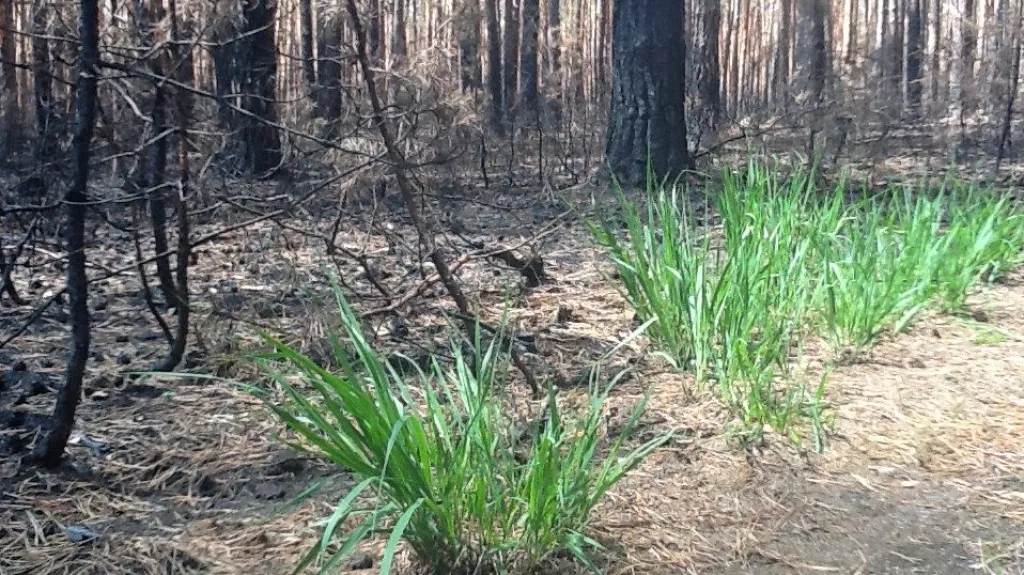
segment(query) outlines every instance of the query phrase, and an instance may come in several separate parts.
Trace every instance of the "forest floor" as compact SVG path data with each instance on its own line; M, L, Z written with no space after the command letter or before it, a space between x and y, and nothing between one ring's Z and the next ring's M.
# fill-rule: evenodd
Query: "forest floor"
M971 297L969 317L927 316L905 334L882 343L869 356L834 369L825 395L837 418L822 455L770 434L756 449L737 446L730 433L730 412L710 394L695 391L693 380L648 362L613 394L609 410L625 413L650 386L655 392L634 442L675 427L680 437L659 450L611 492L594 517L593 534L613 548L603 565L606 574L751 573L1024 574L1024 275L1018 274ZM67 469L50 473L22 465L16 457L0 458L0 575L76 573L236 573L250 575L286 573L318 535L316 524L345 490L346 478L323 464L286 449L272 437L282 429L253 397L234 387L197 378L126 380L118 372L143 368L161 356L162 337L140 303L137 284L130 278L94 289L95 352ZM331 319L319 246L268 223L205 246L191 275L196 303L196 339L186 369L243 377L252 373L236 356L255 345L254 324L284 333L314 354ZM609 264L578 222L570 222L548 238L541 251L549 278L538 287L520 290L516 275L480 261L465 266L461 276L491 320L500 316L502 301L510 301L516 327L535 332L544 363L569 375L584 368L633 328L632 315L608 275ZM21 408L48 409L59 376L67 329L50 314L0 354L0 375L11 380L0 391L0 406L8 405L14 392L32 387ZM461 214L475 238L512 243L529 229L539 229L563 211L559 203L509 192ZM443 293L432 293L410 313L411 342L431 337L421 326L444 324L433 311L447 303ZM296 509L274 516L276 510L314 481L332 477L332 487ZM373 572L380 548L369 544L342 572ZM0 334L17 325L29 310L0 308ZM35 300L62 280L55 272L49 283L18 286ZM131 261L132 252L100 254L109 268ZM812 368L831 359L825 346L806 351ZM384 243L377 237L367 249L382 255ZM644 342L637 341L625 355L640 356ZM24 378L42 378L43 386L26 384ZM355 249L361 242L354 234L345 240ZM406 556L401 571L412 572Z

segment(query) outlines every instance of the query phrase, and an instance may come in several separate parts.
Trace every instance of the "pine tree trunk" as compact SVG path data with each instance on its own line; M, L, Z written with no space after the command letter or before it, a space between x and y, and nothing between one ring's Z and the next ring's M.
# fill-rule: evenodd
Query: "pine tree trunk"
M504 132L505 105L503 83L502 40L498 8L498 0L485 0L486 6L488 53L488 85L491 101L491 124L496 133L503 136Z
M90 169L91 145L95 123L98 70L99 61L98 0L80 0L79 24L80 54L75 99L75 125L72 143L72 179L65 196L66 228L65 246L68 253L67 278L71 332L70 352L65 372L65 382L59 392L49 429L33 451L33 457L44 466L55 467L60 463L74 425L75 414L80 398L90 344L90 317L87 300L88 290L85 249L85 224L88 200L87 193Z
M9 154L19 138L21 112L18 109L18 85L16 49L16 22L14 16L14 0L0 0L0 123L0 128L3 132L0 136L0 149Z
M961 114L969 113L976 108L974 77L975 57L977 45L977 35L976 0L964 0L964 16L961 24L962 30L960 90L961 94Z
M318 100L320 115L329 121L336 121L341 117L342 101L341 83L342 79L342 67L340 46L343 40L340 16L323 14L318 21L318 41L319 95Z
M239 133L245 153L245 169L252 173L264 173L276 169L282 160L279 130L272 124L277 122L276 84L277 70L277 59L275 38L276 2L272 0L246 0L244 8L245 25L244 32L246 39L244 43L247 52L239 62L244 80L242 108L252 115L244 118L243 128Z
M776 43L777 55L775 62L775 96L784 109L788 106L790 77L789 73L791 65L791 48L793 11L792 0L782 0L778 42Z
M721 23L721 0L707 0L702 2L697 2L697 12L695 19L697 27L694 37L696 43L694 56L695 62L695 80L703 112L707 117L712 130L717 126L721 115L720 74L720 65L718 48Z
M392 49L392 55L398 61L406 55L407 34L406 29L406 0L395 0L394 11L394 19Z
M924 51L923 43L924 31L924 16L926 12L923 5L925 0L908 0L907 41L907 95L908 105L911 115L916 118L920 116L923 87L922 82L922 63Z
M523 107L532 118L537 118L539 111L539 66L538 53L540 18L540 0L523 0L523 31L520 66L522 85L522 101Z
M299 0L300 22L300 30L301 52L303 71L307 88L311 88L315 86L317 82L314 64L313 41L313 25L312 0Z
M607 160L612 173L627 184L640 184L646 180L649 157L651 170L657 178L676 176L686 169L688 161L685 114L685 38L680 32L684 25L683 3L676 0L615 0L612 42L612 99L606 145Z
M562 37L561 28L562 24L561 19L561 0L548 0L547 25L547 40L550 63L549 71L554 78L558 78L561 72L561 57Z
M33 32L32 45L33 60L32 65L36 122L36 130L39 140L40 156L47 157L51 152L51 148L48 144L48 138L53 120L53 98L52 77L53 73L50 56L50 46L47 34L48 30L48 22L49 6L47 0L37 0L33 5L32 28Z
M516 96L518 92L519 78L520 26L520 0L505 0L504 29L504 49L503 53L504 61L503 68L504 112L510 119L516 104Z
M481 35L481 15L478 0L463 0L458 16L456 30L459 48L461 76L461 87L462 91L471 90L479 90L482 86L482 76L480 50L482 40Z

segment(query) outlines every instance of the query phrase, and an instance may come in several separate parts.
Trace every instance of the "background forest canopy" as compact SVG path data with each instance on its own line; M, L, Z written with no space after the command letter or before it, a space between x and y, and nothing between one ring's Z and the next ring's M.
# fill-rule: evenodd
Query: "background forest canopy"
M728 154L799 152L833 165L931 172L957 162L996 166L1014 155L1024 3L1005 0L740 0L677 3L671 0L352 0L322 1L86 0L67 2L3 0L0 6L0 137L5 195L0 295L23 307L13 271L65 264L35 260L42 244L67 253L67 284L44 299L0 346L10 344L67 294L74 343L56 419L71 420L89 353L88 285L137 274L141 299L170 345L158 368L170 371L185 359L190 322L189 268L205 244L267 223L321 245L332 262L351 266L360 285L345 288L378 301L368 315L390 315L440 282L465 317L474 314L456 276L467 259L498 260L535 285L545 273L535 246L550 229L514 247L488 245L474 237L450 202L477 202L510 189L559 190L586 181L604 162L623 180L642 184L650 161L656 175L669 175ZM421 285L390 282L366 248L339 244L358 206L404 208L411 239L371 217L354 228L383 234L388 256L404 251L420 263ZM55 462L70 431L70 422L37 448L45 461ZM114 262L87 263L87 254L106 242L116 244ZM62 205L68 211L61 241L54 216ZM448 235L437 238L438 219Z

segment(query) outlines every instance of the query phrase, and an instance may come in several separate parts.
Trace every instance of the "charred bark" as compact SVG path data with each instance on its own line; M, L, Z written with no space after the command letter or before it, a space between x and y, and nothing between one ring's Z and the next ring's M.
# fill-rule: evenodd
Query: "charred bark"
M36 123L36 132L39 142L40 157L46 158L51 152L51 147L47 144L52 122L53 107L52 68L50 54L50 46L48 36L48 3L44 0L38 0L33 4L32 21L32 51L33 55L32 70Z
M707 0L696 3L698 11L696 17L697 29L695 35L696 47L694 56L695 60L695 78L703 115L707 118L709 126L713 131L718 124L722 112L720 88L720 65L718 48L721 24L721 0Z
M504 113L508 119L514 114L519 83L520 31L520 0L505 0L504 24L503 70L503 93Z
M926 12L923 5L925 0L908 0L907 37L907 100L910 113L915 118L920 116L923 90L922 69L924 50L923 40L924 36L924 16Z
M533 119L538 118L539 110L539 65L538 54L540 15L540 0L523 0L523 28L520 66L522 93L521 99L523 107Z
M244 119L243 128L239 133L242 147L245 151L244 166L247 172L261 174L275 170L280 165L282 157L279 129L274 125L277 121L276 85L277 71L277 57L275 40L276 0L246 0L243 10L244 17L243 44L247 52L238 64L243 67L240 71L244 76L242 106L249 114Z
M317 82L316 73L314 64L313 41L313 27L312 0L300 0L299 4L300 22L300 31L301 53L303 73L308 88L313 88Z
M491 123L492 127L498 135L504 135L505 127L505 102L503 84L502 40L498 9L498 0L485 0L487 25L488 59L488 85L491 101Z
M616 0L612 44L612 98L606 144L607 161L613 174L626 183L637 184L644 182L647 176L648 162L655 178L676 177L688 167L688 158L684 102L685 66L685 40L680 32L684 24L683 4L675 0Z
M43 466L54 467L60 463L74 424L76 411L80 398L90 344L90 318L87 299L88 291L85 249L85 222L87 211L87 191L90 169L91 145L95 123L99 55L98 0L80 0L79 27L80 51L75 100L75 125L72 144L73 173L71 183L65 195L67 267L67 289L69 297L69 320L71 328L70 352L66 368L64 385L59 391L51 422L46 432L33 451L33 458Z

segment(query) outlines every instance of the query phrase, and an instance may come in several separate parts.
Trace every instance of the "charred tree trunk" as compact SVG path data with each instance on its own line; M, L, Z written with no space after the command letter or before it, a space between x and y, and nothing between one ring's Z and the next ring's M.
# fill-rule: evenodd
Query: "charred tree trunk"
M519 79L520 29L520 0L505 0L504 29L503 73L504 111L507 117L512 118L517 102L515 101L518 93Z
M561 0L548 0L547 9L547 43L550 65L550 72L553 77L557 78L561 72L561 55L562 39L561 28L562 24L561 19Z
M811 110L808 120L810 129L807 152L812 159L818 151L817 142L817 135L823 128L823 114L820 108L823 102L828 63L825 29L825 0L799 0L798 9L797 35L800 64L798 69L801 88L806 96L803 105Z
M399 60L405 56L407 40L406 37L406 0L395 0L394 9L393 37L392 42L392 52L394 59Z
M187 342L191 309L188 284L188 265L191 253L190 224L187 200L190 188L190 172L188 154L188 130L190 115L191 95L183 86L190 86L192 80L184 68L178 67L175 75L180 85L175 91L175 109L177 120L179 179L176 194L172 194L172 203L177 216L177 234L175 280L172 302L176 310L177 324L168 355L161 363L154 367L152 371L173 371L183 359ZM176 0L170 0L171 11L170 37L173 45L178 47L176 56L179 61L184 57L176 11Z
M893 0L893 26L892 43L890 49L890 78L892 85L891 91L895 96L892 102L897 115L902 113L904 97L904 78L905 74L904 61L905 37L904 14L904 2L900 0Z
M788 107L791 60L791 46L793 11L792 0L782 0L778 42L776 43L777 49L774 74L775 82L775 96L784 109Z
M1012 33L1013 53L1010 71L1010 80L1007 90L1004 115L997 149L996 172L998 172L1007 149L1011 144L1011 133L1015 103L1020 81L1020 70L1022 58L1022 36L1024 36L1024 6L1019 5L1017 9L1016 24Z
M277 121L276 87L277 67L277 57L275 39L275 20L277 4L275 0L246 0L244 7L244 43L247 52L239 64L245 67L239 71L244 74L243 107L248 113L244 119L243 128L240 132L242 146L245 151L245 171L258 174L270 172L279 166L282 158L279 129L274 125Z
M612 98L606 144L607 161L613 174L626 184L640 184L646 180L648 173L648 159L654 176L658 179L680 175L688 166L686 127L684 110L685 92L685 38L680 32L684 25L683 3L676 0L615 0L612 42Z
M539 64L538 53L540 18L540 0L523 0L523 31L520 66L522 89L522 106L535 121L539 116Z
M18 96L19 92L17 71L16 38L16 21L14 15L14 0L1 0L0 5L0 106L2 110L0 114L0 128L4 132L0 137L0 149L11 153L15 144L19 138L21 114L18 108Z
M915 118L920 117L923 88L922 81L922 64L924 52L923 38L924 34L924 16L926 12L923 5L925 0L908 0L907 39L907 98L910 114Z
M152 130L149 139L155 138L144 153L144 168L138 183L148 201L156 255L157 275L164 298L168 305L174 305L174 284L168 252L168 243L166 223L166 195L165 182L168 141L166 114L166 87L163 81L157 79L154 83L154 93L151 112ZM149 50L157 50L150 57L149 66L154 78L163 78L165 71L165 49L156 49L156 24L163 21L165 13L161 0L137 0L135 4L136 18L142 43Z
M313 39L313 25L312 0L299 0L300 24L300 30L301 52L303 72L306 84L308 89L312 89L317 83L316 72L314 64Z
M461 87L463 91L470 90L479 90L482 86L482 76L480 52L481 40L481 15L478 0L470 0L464 3L459 14L457 29L460 59Z
M379 60L382 59L382 47L383 13L381 0L371 0L369 13L369 45L370 55L374 58Z
M977 33L976 0L965 0L964 7L964 16L961 24L962 28L961 63L961 76L960 80L961 100L960 112L962 116L973 111L976 107L974 77L975 57L977 45Z
M36 130L39 141L40 157L48 157L52 151L48 143L48 137L53 121L53 96L52 77L53 73L50 55L50 46L47 34L48 30L48 3L44 0L38 0L33 4L32 23L32 50L33 56L32 69L36 122Z
M51 423L44 436L34 449L33 456L43 466L54 467L60 463L74 424L76 410L79 402L90 345L90 318L87 299L88 287L85 251L85 225L91 144L95 123L96 101L99 58L98 0L81 0L79 19L80 54L75 100L75 125L72 144L73 174L65 197L66 225L66 248L68 253L67 288L69 299L69 320L71 327L71 340L64 385L59 391Z
M713 131L720 121L722 109L720 87L721 76L718 46L721 26L721 0L707 0L696 3L698 12L695 16L697 27L694 37L696 44L694 57L695 63L695 80L702 108L701 112L707 118L709 127Z
M506 105L504 96L503 81L502 40L498 9L498 0L485 0L487 25L488 59L488 84L491 100L491 124L496 133L504 136L505 126L505 112Z
M318 49L319 55L318 66L319 70L318 77L319 82L317 103L319 115L332 122L337 120L341 117L342 105L342 93L341 86L342 78L341 45L343 40L340 16L336 15L328 16L324 15L319 22L319 42Z

